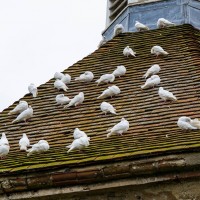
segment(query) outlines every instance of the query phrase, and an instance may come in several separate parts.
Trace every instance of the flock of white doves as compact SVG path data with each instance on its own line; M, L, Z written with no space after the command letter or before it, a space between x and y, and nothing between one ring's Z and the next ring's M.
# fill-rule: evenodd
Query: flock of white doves
M28 152L27 157L34 153L43 152L49 150L49 143L45 140L41 140L37 143L31 146L29 140L25 132L19 142L20 150ZM15 114L19 114L16 119L11 122L15 123L28 120L33 116L33 111L32 107L28 105L27 101L20 101L18 105L12 110L8 114L10 115ZM71 145L68 145L67 148L69 148L68 153L73 150L81 150L88 146L89 146L90 137L88 137L86 133L76 128L73 134L74 140ZM143 76L146 80L145 84L141 86L142 89L146 89L153 88L160 84L160 78L157 74L160 70L159 64L154 64L156 65L151 66ZM58 94L55 99L58 105L65 105L64 108L67 108L73 106L78 106L83 103L84 99L84 93L80 92L79 94L70 99L62 94ZM114 78L123 76L126 72L126 68L123 66L119 66L110 74L104 74L96 81L97 85L112 82L116 79ZM71 81L71 76L68 74L64 74L57 71L54 75L55 80L54 87L59 90L67 91L68 87L67 86ZM200 129L200 121L197 119L190 119L189 117L183 116L178 119L177 125L183 130L187 130ZM129 122L123 117L120 122L113 127L106 132L108 132L107 137L109 137L114 134L121 135L129 130ZM117 95L121 92L119 88L115 85L109 87L105 90L102 93L97 99L103 99L108 97L112 97ZM3 158L9 153L9 143L4 132L2 135L0 142L0 157ZM177 99L172 93L166 90L159 86L158 94L162 100L167 101L176 101ZM106 102L102 102L100 106L101 111L106 114L109 113L116 115L116 110L110 103ZM75 79L75 81L85 82L91 82L94 78L93 72L87 71ZM165 56L169 54L161 47L159 46L153 46L151 50L151 54L158 56ZM160 18L157 23L158 28L162 28L174 25L174 24L163 18ZM128 45L123 51L124 56L131 56L136 57L135 53ZM117 24L114 29L114 36L115 36L125 31L121 24ZM28 87L29 92L32 93L33 97L37 97L37 88L34 84L30 84ZM149 28L137 21L136 22L135 26L138 31L144 31L149 30ZM99 43L99 47L106 43L105 38ZM28 147L32 147L28 149Z

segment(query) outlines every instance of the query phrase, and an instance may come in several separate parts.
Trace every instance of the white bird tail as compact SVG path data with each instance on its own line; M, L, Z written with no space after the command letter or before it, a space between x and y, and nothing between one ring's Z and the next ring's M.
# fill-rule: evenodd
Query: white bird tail
M28 152L27 157L31 155L32 155L32 149L27 150L25 151Z
M98 97L96 98L99 99L103 98L103 94L102 94Z
M18 120L16 119L11 122L14 123L18 122Z
M141 86L141 89L146 89L146 85L145 84Z
M38 92L37 91L33 91L33 97L37 97Z
M145 78L146 79L149 75L150 74L146 72L143 76L143 78Z
M15 114L15 111L11 110L8 114L9 115Z
M165 51L162 51L163 56L164 55L168 55L169 53Z
M66 152L68 153L74 149L71 145L68 145L71 146L69 150ZM68 146L67 146L67 147L68 147Z
M79 81L80 79L80 77L76 77L75 80L75 81Z
M117 115L116 111L117 110L114 109L110 110L111 113Z
M135 55L135 52L130 52L130 53L133 57L137 57Z
M100 83L100 79L99 79L95 81L97 83L97 87Z
M20 148L21 151L27 151L27 146L25 145L21 145Z
M109 138L112 134L112 132L111 132L107 134L107 138Z

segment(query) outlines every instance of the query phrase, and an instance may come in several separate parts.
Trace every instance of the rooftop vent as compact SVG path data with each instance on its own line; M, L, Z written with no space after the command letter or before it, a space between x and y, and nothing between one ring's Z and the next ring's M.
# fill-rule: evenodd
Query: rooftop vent
M108 7L107 14L109 19L108 19L107 23L109 23L110 24L117 16L128 4L128 0L108 0Z

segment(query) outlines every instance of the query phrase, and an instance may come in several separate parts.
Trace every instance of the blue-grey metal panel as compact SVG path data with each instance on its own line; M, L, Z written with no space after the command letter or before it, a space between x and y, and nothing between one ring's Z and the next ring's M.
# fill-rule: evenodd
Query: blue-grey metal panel
M200 1L196 0L163 0L165 1L161 1L143 4L130 6L126 8L124 12L107 28L103 34L107 39L111 39L113 34L113 30L115 25L120 23L124 25L126 31L132 32L136 31L134 25L136 20L147 25L150 29L154 29L157 28L156 25L158 19L161 18L165 18L175 23L176 24L180 24L189 23L196 27L200 29Z

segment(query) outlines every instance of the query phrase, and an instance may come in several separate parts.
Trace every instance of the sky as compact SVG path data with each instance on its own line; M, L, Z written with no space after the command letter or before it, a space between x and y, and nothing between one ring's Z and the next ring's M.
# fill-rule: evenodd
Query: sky
M0 112L25 95L28 91L28 85L33 82L37 87L51 79L56 71L62 71L89 54L96 50L98 44L101 39L101 32L105 29L106 17L106 0L0 0L0 76Z

